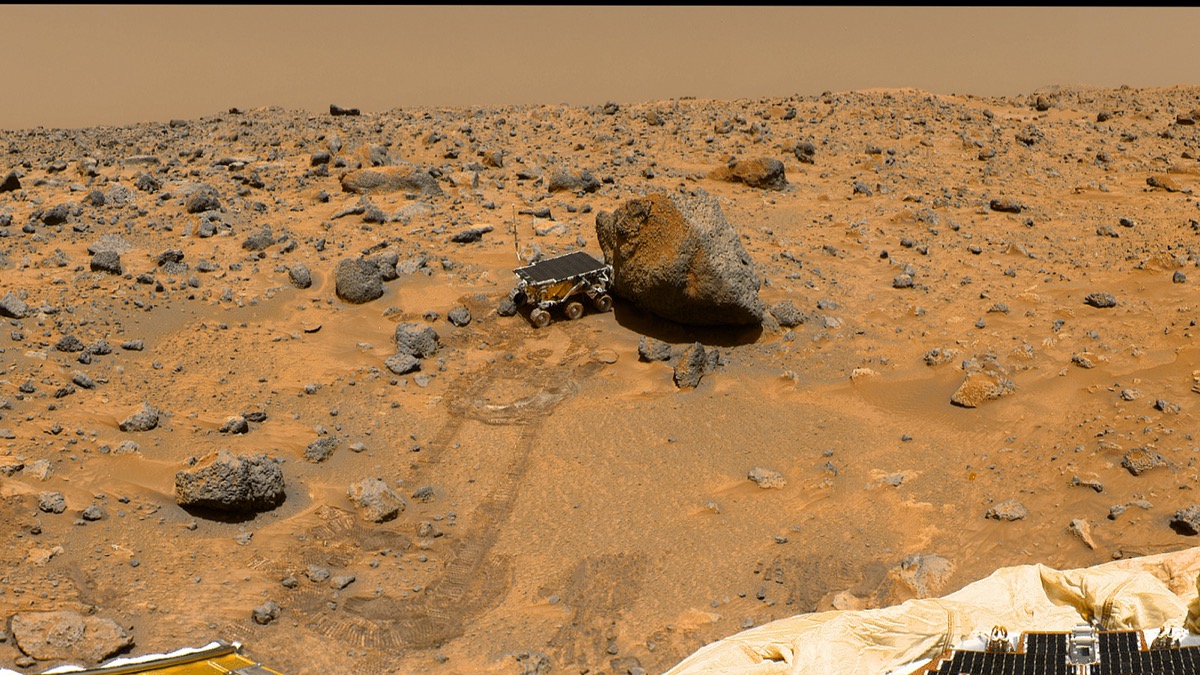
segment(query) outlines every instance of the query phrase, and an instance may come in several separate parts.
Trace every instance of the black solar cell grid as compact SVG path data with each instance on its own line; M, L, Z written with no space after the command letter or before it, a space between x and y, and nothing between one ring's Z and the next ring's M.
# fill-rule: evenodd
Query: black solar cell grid
M1023 636L1022 653L991 653L975 651L957 651L939 666L937 675L1073 675L1079 671L1066 660L1068 638L1067 634L1027 633ZM1100 663L1089 668L1092 675L1200 675L1200 647L1186 647L1176 649L1141 651L1142 642L1137 631L1098 633Z
M513 271L528 283L535 284L550 281L557 281L580 275L598 271L604 269L605 265L589 254L582 251L577 251L563 256L541 261L525 267L518 268Z

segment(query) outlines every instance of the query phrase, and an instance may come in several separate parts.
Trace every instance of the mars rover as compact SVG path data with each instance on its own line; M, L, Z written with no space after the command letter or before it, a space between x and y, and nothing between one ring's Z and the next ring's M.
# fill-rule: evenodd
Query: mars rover
M609 293L613 268L583 251L578 251L543 260L513 270L519 279L517 286L510 292L510 298L518 307L532 305L529 318L534 326L540 328L548 326L551 321L551 309L562 306L565 317L571 320L580 318L584 312L583 300L587 299L597 312L608 312L612 307L612 299Z

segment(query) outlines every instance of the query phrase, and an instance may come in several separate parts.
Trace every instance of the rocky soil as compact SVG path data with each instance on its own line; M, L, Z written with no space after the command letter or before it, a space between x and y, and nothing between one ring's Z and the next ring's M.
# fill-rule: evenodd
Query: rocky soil
M1064 569L1195 545L1200 351L1194 344L1200 277L1200 89L1049 89L1010 99L879 90L739 101L674 100L635 104L308 112L258 108L140 126L0 131L0 618L0 664L26 672L225 639L243 641L249 654L285 672L660 673L703 644L773 619L819 609L875 607L951 591L1002 566L1039 562ZM679 198L711 199L738 236L760 285L749 325L692 325L662 318L631 298L539 330L506 302L519 264L580 249L602 257L596 224Z

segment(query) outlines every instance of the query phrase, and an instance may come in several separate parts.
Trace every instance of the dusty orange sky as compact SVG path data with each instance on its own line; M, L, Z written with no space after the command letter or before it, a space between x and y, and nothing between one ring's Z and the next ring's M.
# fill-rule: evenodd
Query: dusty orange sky
M0 128L74 127L198 117L237 107L279 106L320 112L333 103L370 112L403 107L564 103L583 105L680 97L725 98L802 95L876 87L916 87L935 92L1011 96L1054 84L1149 87L1199 83L1194 36L1200 21L1198 8L667 7L299 6L136 6L4 5L0 7L0 30L4 43L4 73Z

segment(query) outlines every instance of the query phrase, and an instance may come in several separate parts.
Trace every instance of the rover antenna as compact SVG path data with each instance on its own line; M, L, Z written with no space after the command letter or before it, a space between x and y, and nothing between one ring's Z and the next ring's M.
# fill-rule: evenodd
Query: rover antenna
M517 232L516 209L514 203L512 206L512 225L514 245L514 251L518 262L523 262L520 255Z

